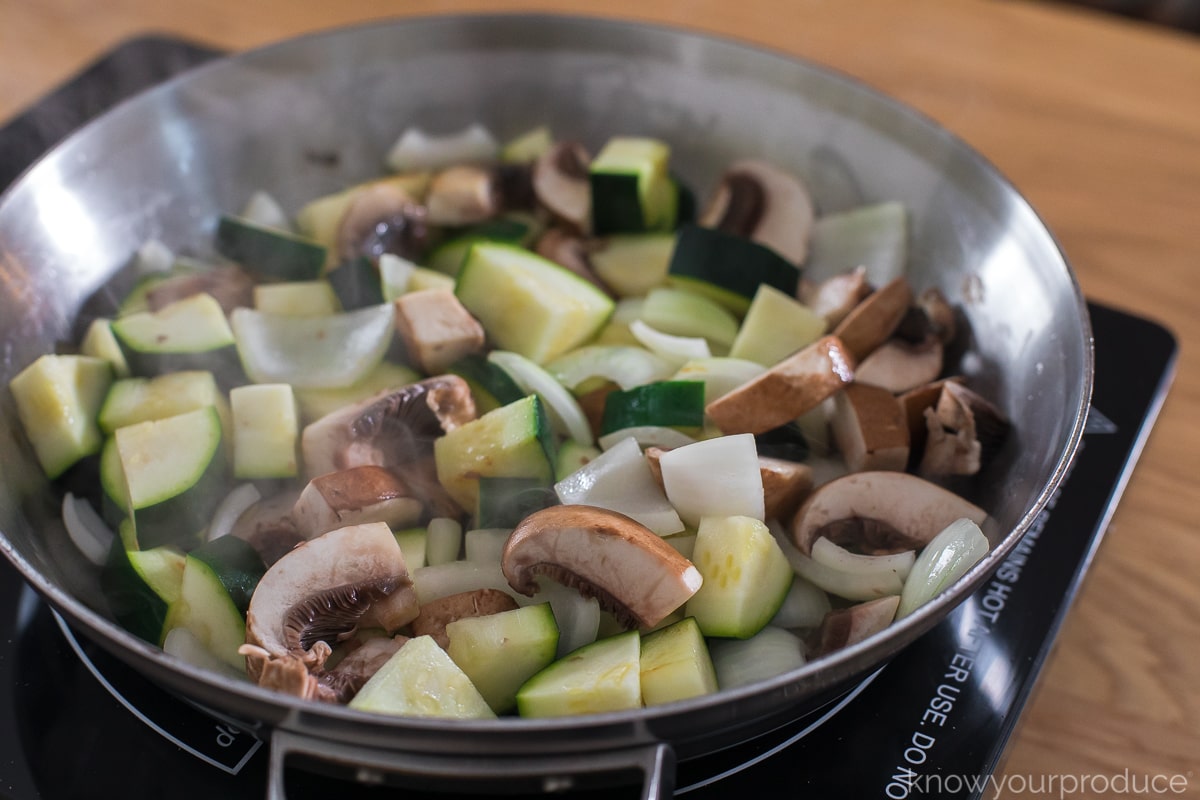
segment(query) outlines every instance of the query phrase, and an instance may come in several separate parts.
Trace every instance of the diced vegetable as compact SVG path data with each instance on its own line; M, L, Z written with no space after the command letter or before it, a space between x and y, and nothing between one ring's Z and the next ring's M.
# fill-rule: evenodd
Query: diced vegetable
M455 291L463 305L477 318L498 347L516 352L538 363L543 363L583 343L596 334L613 311L613 302L599 288L556 264L521 248L489 242L472 246L461 270Z
M767 679L802 666L806 663L803 642L795 635L779 628L767 627L753 637L743 640L719 640L712 643L710 651L720 688L729 689Z
M805 265L805 277L815 283L860 266L866 266L868 282L874 286L883 286L904 273L907 264L908 228L907 209L902 203L893 201L860 207L819 218L814 225L809 258Z
M665 284L676 240L675 233L617 234L602 239L597 249L590 254L590 262L596 275L620 297L641 297L652 289Z
M114 376L119 379L128 377L130 373L129 367L111 328L111 319L99 318L92 321L80 345L80 355L102 358L111 364Z
M188 554L183 574L179 600L171 606L169 626L186 628L217 657L236 668L244 669L244 657L238 653L238 648L245 643L245 614L255 587L265 571L262 559L250 544L235 537L227 536L205 543Z
M584 445L592 444L593 436L586 416L576 400L551 374L534 362L516 353L494 350L487 355L488 361L502 368L524 392L538 395L556 432Z
M707 295L739 315L746 313L752 298L762 284L770 285L787 295L794 296L799 278L799 269L769 248L733 234L693 225L684 225L679 231L669 267L670 282Z
M112 367L106 360L86 356L46 355L39 358L10 381L10 389L16 402L18 416L47 477L56 478L80 459L99 452L104 441L96 422L101 403L112 381Z
M745 516L760 520L765 517L765 503L754 437L744 434L716 438L679 447L663 454L660 460L663 481L667 496L686 524L698 525L702 517L714 516L719 517Z
M178 602L181 595L185 560L184 554L174 548L160 547L151 549L127 551L122 542L118 539L113 542L106 565L100 574L101 587L114 617L128 631L149 642L160 646L169 629L168 620L169 609Z
M431 636L418 636L408 641L371 677L350 702L350 708L379 713L411 716L461 718L489 718L496 716L464 671L437 645Z
M288 383L301 388L345 388L364 378L382 359L393 338L394 307L389 303L354 311L319 317L301 317L267 314L247 308L236 309L230 317L236 335L237 349L247 375L256 383Z
M326 249L319 244L275 227L267 227L260 223L225 215L220 218L216 234L216 249L223 256L260 275L287 280L311 280L318 277L326 260Z
M530 678L554 660L559 636L553 612L547 603L540 604L480 617L468 617L451 622L445 627L449 643L447 653L471 680L494 712L502 713L515 707L517 690Z
M738 319L724 307L705 295L683 289L663 287L650 290L646 295L640 318L652 328L671 335L702 338L707 340L711 346L718 347L723 351L731 346L740 333Z
M320 316L337 313L342 310L340 301L327 280L311 280L258 285L254 289L254 301L256 309L265 313L296 316Z
M762 285L757 290L729 352L731 357L746 359L769 367L816 340L826 331L826 320L792 297L769 285Z
M644 456L633 438L626 438L572 474L559 481L554 488L560 500L565 504L580 504L604 508L625 514L660 535L664 536L681 531L685 528L679 516L655 481Z
M964 518L951 523L928 543L917 558L905 581L896 616L902 618L912 613L918 608L938 595L948 586L964 574L988 552L989 543L979 526L971 520Z
M700 521L692 560L704 578L703 584L686 605L685 613L695 618L705 636L748 638L761 630L779 610L791 586L793 573L787 559L762 521L748 517L705 517Z
M430 520L426 530L426 560L428 564L433 565L444 564L457 561L462 544L463 534L462 525L456 520L443 517Z
M236 364L235 338L218 301L208 294L198 294L169 304L156 312L144 311L123 316L112 323L112 329L133 375L151 376L173 371L193 369L210 371L222 377Z
M287 383L235 387L230 393L233 428L234 476L241 479L286 478L298 475L297 443L299 434L298 410L292 387Z
M631 427L652 426L698 428L703 424L704 410L704 385L697 381L661 381L609 393L606 400L601 428L603 434Z
M643 348L625 345L589 345L574 349L548 363L545 368L566 388L574 390L590 380L600 378L613 382L623 389L629 389L644 384L667 379L672 373L672 363Z
M421 376L412 369L383 360L364 376L349 386L338 388L293 387L304 423L310 423L345 406L352 405L387 389L397 388L419 381Z
M224 418L228 413L228 404L211 372L200 370L187 370L167 373L153 378L127 378L114 382L106 395L97 419L103 432L110 434L119 428L147 421L166 418L190 411L212 407Z
M528 680L517 692L517 707L522 717L548 717L622 710L641 707L642 703L640 680L640 639L637 631L630 631L587 645L554 662Z
M678 622L643 636L640 657L640 680L644 703L648 706L677 701L715 692L718 688L717 676L700 628L693 617L686 617Z
M499 145L486 127L477 123L458 131L442 134L432 134L415 127L406 128L388 152L386 158L387 165L396 172L403 172L435 169L462 163L494 160L499 153Z
M610 139L592 161L589 170L593 231L598 235L673 229L675 223L678 197L676 187L668 171L670 148L663 142L651 138L615 137Z

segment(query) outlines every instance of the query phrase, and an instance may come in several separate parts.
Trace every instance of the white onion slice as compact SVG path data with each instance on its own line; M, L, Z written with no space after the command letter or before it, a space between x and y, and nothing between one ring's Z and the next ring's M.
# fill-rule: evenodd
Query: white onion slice
M864 601L901 593L904 584L896 573L854 574L831 568L815 561L798 550L782 527L772 521L768 526L794 570L798 575L831 594L850 600Z
M704 400L706 404L754 379L766 371L766 367L750 360L728 357L713 357L690 360L682 365L670 380L699 380L705 382L705 395Z
M486 588L495 589L507 593L521 606L529 605L543 600L535 600L515 592L504 576L499 562L478 562L462 560L417 568L411 571L414 588L421 604L451 595Z
M431 135L416 127L410 127L403 132L389 150L386 157L386 164L396 172L431 170L458 164L495 160L499 156L500 146L490 132L478 122L459 131L442 135Z
M659 460L666 495L684 522L694 526L705 516L747 516L762 521L765 517L764 493L755 440L752 434L736 434L702 441L668 451Z
M383 296L385 301L390 302L409 291L410 282L417 265L410 261L392 253L385 253L380 255L378 262Z
M246 220L265 227L291 232L292 228L288 218L278 201L266 191L258 190L252 194L242 212L241 217Z
M818 627L832 607L827 592L797 575L794 580L779 610L770 622L772 626L789 629L812 629Z
M163 243L156 239L149 239L138 249L135 261L136 270L141 275L170 272L176 261L175 254Z
M463 532L461 524L457 520L447 517L438 517L430 520L427 526L426 543L426 562L430 565L437 565L457 561L463 541Z
M554 613L559 630L559 638L556 658L560 658L577 649L596 640L599 634L599 629L602 615L598 602L595 598L586 598L575 589L561 585L547 578L538 578L539 591L534 595L537 602L549 602Z
M344 313L310 317L290 316L264 313L250 308L236 308L230 318L243 368L254 383L290 383L295 388L344 388L365 377L382 359L394 337L394 304L384 303Z
M475 529L468 531L464 534L464 542L465 560L472 562L485 563L500 563L504 547L511 533L511 529L505 528L488 528L486 529Z
M98 566L104 565L115 538L114 533L85 499L77 498L68 491L64 497L62 505L62 513L64 524L70 539L79 550L89 561Z
M208 530L207 539L211 541L231 533L236 522L245 511L262 499L261 493L253 483L244 483L231 490L215 509Z
M817 283L860 266L866 267L868 282L875 286L882 286L904 273L908 258L908 218L906 206L897 201L890 201L856 208L839 213L824 215L816 220L812 229L809 256L804 266L805 279Z
M608 450L627 438L633 438L642 449L653 446L671 449L695 443L697 440L673 428L658 426L635 426L617 430L601 436L596 441L602 450Z
M545 405L551 424L557 432L585 445L591 445L594 440L588 419L574 396L546 370L529 359L519 354L507 351L495 350L488 354L488 361L503 369L524 392L537 394Z
M551 361L545 368L563 385L572 390L591 378L602 378L617 384L624 390L649 383L665 380L672 372L673 366L662 358L643 348L629 345L590 345L575 349Z
M904 585L896 618L903 618L933 598L964 574L988 552L989 542L978 525L969 519L963 518L951 523L929 542L920 553Z
M630 332L644 347L677 367L681 366L689 360L711 358L712 354L706 340L698 337L675 336L656 330L641 320L634 320L629 324Z
M795 635L778 627L768 626L746 640L728 639L719 639L711 641L709 649L720 688L727 689L760 681L800 667L806 663L803 642Z
M628 437L610 448L567 477L555 484L555 491L563 504L579 504L593 506L618 512L632 518L660 536L664 536L684 530L684 524L655 480L644 455L635 439Z
M916 559L916 550L910 550L892 554L872 556L852 553L823 536L812 544L811 556L814 561L827 567L849 573L866 575L891 573L897 575L901 581L907 578Z

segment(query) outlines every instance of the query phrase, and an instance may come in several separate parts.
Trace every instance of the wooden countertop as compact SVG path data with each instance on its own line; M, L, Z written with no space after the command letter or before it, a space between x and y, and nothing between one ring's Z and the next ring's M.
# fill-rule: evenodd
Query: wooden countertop
M1189 796L1200 796L1200 537L1196 519L1200 497L1200 87L1200 39L1059 5L973 0L736 0L609 1L605 15L673 22L778 48L843 70L931 115L980 150L1027 196L1060 241L1088 297L1162 321L1174 331L1182 344L1179 375L1016 736L1003 772L1012 775L1185 775ZM527 3L472 0L408 0L404 3L198 0L188 3L120 0L99 4L77 0L0 0L0 120L11 116L94 58L128 37L152 31L180 35L225 49L247 48L329 26L394 15L511 8L600 13L585 0Z

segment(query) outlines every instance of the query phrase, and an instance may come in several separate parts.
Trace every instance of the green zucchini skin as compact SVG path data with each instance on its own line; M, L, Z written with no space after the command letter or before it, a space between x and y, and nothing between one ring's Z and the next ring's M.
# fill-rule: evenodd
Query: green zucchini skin
M609 393L606 399L601 427L602 435L626 428L644 426L679 427L698 427L703 425L704 403L704 383L700 381L661 381Z
M591 173L590 179L593 232L600 236L618 233L641 233L646 231L643 208L639 195L639 180L637 175L625 174Z
M689 224L680 228L668 271L669 276L688 278L704 282L746 298L747 302L753 297L760 284L767 284L791 296L795 295L801 272L792 264L769 248L740 236L715 229Z
M470 387L480 414L522 399L526 395L502 368L487 360L486 355L472 354L461 359L449 367L448 371L463 378Z
M204 562L218 579L240 613L245 615L255 588L265 572L266 567L259 553L246 541L234 536L226 535L204 543L189 553L188 557Z
M182 553L164 548L158 551L127 551L121 537L116 537L100 576L101 589L115 618L124 628L145 641L160 646L168 630L169 608L178 598L182 581L185 558ZM157 570L158 581L151 580L146 568L154 561L160 562L161 569Z
M370 258L363 256L345 262L330 271L326 277L339 300L343 310L349 311L385 303L381 277L378 268Z
M327 257L326 249L321 245L290 233L265 227L240 218L223 215L218 222L215 239L215 249L224 257L261 276L286 280L311 280L320 276Z

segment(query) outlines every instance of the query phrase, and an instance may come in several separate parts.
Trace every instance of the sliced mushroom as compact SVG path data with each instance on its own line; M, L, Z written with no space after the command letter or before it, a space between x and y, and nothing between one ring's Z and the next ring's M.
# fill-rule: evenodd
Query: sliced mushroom
M919 474L930 477L954 475L972 475L978 473L984 461L1003 440L1010 425L997 408L981 396L959 383L948 382L943 385L936 404L923 410L927 433L924 452L918 468Z
M338 258L343 262L362 256L376 259L384 253L392 253L410 259L416 258L423 250L428 234L427 212L411 195L393 183L376 182L355 192L339 223L336 237Z
M317 681L321 688L329 693L333 702L347 703L378 670L408 641L409 637L400 635L393 637L380 636L368 639L360 644L337 663L334 668L317 676Z
M810 555L812 543L822 535L841 546L867 553L897 552L922 547L954 520L965 517L982 526L987 518L986 512L958 495L920 477L903 472L871 471L850 474L822 485L809 496L792 521L791 536L798 549Z
M860 363L856 373L856 382L882 387L892 393L899 394L911 390L935 380L942 371L943 363L943 342L935 335L930 335L918 344L911 344L899 338L890 339L877 348Z
M855 360L837 336L826 336L793 354L756 378L707 404L705 411L723 433L763 433L795 419L818 405L854 379Z
M610 296L615 298L615 294L594 272L589 258L588 247L582 238L560 228L549 228L538 240L534 249L540 255L562 266L596 286Z
M146 294L146 301L150 311L156 311L171 303L202 293L207 293L216 299L227 315L237 307L253 307L254 278L240 267L235 265L225 265L202 271L170 277L150 288Z
M907 465L909 454L909 433L902 405L892 393L879 387L855 381L836 396L836 409L831 423L835 441L850 471L887 470L903 471Z
M788 520L813 487L812 469L806 464L759 455L759 462L763 485L766 519Z
M699 219L699 224L746 237L769 247L797 266L801 265L807 257L814 218L813 205L807 188L796 176L768 162L750 159L733 162L727 169Z
M231 533L251 544L263 559L264 563L269 567L306 538L297 528L291 518L291 511L299 495L298 491L287 491L261 499L244 512L233 525Z
M539 590L535 578L542 574L580 591L585 596L594 598L626 626L652 627L682 605L699 589L703 579L695 566L657 535L627 516L609 510L577 505L561 505L544 509L526 517L510 536L502 555L502 571L514 590L531 597Z
M861 265L849 272L833 276L815 285L802 278L798 286L798 299L826 320L828 329L833 329L860 303L871 294L872 288L868 282L866 268Z
M861 361L890 337L904 317L912 303L912 291L906 279L902 275L871 294L850 312L834 330L833 334L841 339L856 361Z
M518 608L517 603L510 595L500 590L489 588L482 588L477 590L459 593L436 599L422 604L420 612L411 625L413 636L430 635L445 650L450 644L445 628L450 622L468 617L486 616Z
M441 375L396 389L388 389L361 402L338 410L315 421L304 428L301 438L301 447L307 476L313 477L357 466L372 465L389 467L425 461L432 457L433 440L476 417L476 411L469 385L457 375Z
M899 399L904 410L910 439L910 451L909 470L914 472L922 457L928 432L924 411L936 405L946 382L962 382L962 377L953 376L916 387L901 394Z
M892 595L827 612L821 624L815 632L810 646L811 658L818 657L857 643L888 627L894 619L899 603L899 596Z
M466 356L482 351L485 341L485 333L481 324L462 304L451 289L432 288L403 294L394 300L396 329L409 357L420 370L427 374L438 374Z
M336 528L373 522L384 522L394 529L409 527L417 523L423 515L424 505L419 497L414 497L411 488L395 474L387 469L370 464L319 476L310 481L297 499L290 516L299 533L309 540Z
M590 231L591 199L588 166L591 159L587 149L578 142L558 142L538 158L534 165L532 175L533 190L539 202L553 214L573 229L585 235Z
M917 306L922 310L929 321L932 331L945 346L955 339L957 331L957 323L954 311L941 291L934 286L923 291L917 298Z
M296 547L267 570L254 591L246 616L246 644L239 651L246 656L248 675L259 684L308 698L331 699L322 692L316 679L333 649L330 644L348 638L369 617L391 632L414 619L418 612L418 603L402 553L389 527L383 522L337 529Z

